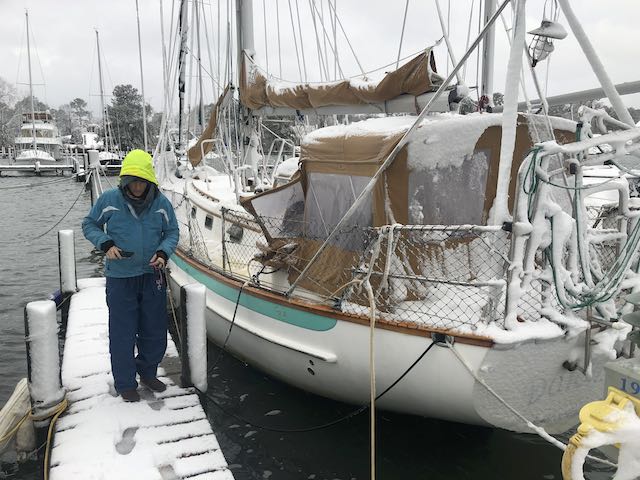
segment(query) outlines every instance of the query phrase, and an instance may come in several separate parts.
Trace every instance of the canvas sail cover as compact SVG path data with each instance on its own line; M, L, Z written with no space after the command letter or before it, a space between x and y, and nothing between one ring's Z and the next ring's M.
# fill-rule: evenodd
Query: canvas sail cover
M240 98L243 105L254 110L264 107L286 107L300 110L330 106L360 105L385 102L405 94L416 96L436 90L443 80L437 73L433 53L429 48L395 70L387 73L380 81L371 81L360 79L348 79L327 83L290 83L271 81L263 75L258 67L245 55L243 59L242 74L240 86Z
M206 127L200 136L195 145L189 148L188 153L189 160L194 167L200 163L202 159L202 151L206 155L214 147L212 142L205 143L203 147L202 144L204 140L213 138L216 131L221 107L225 102L230 91L228 84L227 86L216 102L211 111L209 120Z

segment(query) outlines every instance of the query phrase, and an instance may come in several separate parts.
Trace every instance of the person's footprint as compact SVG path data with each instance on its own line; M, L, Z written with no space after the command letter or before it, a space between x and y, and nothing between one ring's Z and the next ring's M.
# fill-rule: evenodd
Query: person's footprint
M180 478L176 473L174 470L172 465L163 465L157 468L161 476L161 480L179 480Z
M130 427L124 430L122 437L120 441L116 443L115 447L117 452L122 455L127 455L132 451L136 444L134 437L139 427Z
M141 398L146 401L151 408L156 411L160 410L164 407L165 403L164 399L160 399L156 398L153 392L147 390L143 388L140 392Z

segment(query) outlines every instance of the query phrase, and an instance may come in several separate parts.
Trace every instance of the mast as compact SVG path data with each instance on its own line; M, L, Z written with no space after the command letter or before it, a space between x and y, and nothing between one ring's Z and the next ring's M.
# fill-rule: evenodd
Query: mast
M105 142L105 147L107 151L110 151L109 146L107 125L106 112L104 101L104 96L103 79L101 63L101 53L99 39L99 34L98 30L95 30L96 38L98 61L99 79L100 97L103 126Z
M493 79L495 44L495 27L491 26L483 42L481 87L481 94L487 97L489 106L493 107ZM496 10L495 0L485 0L484 5L484 20L485 26Z
M199 93L198 116L198 124L200 128L200 133L202 133L203 129L204 110L203 109L203 83L201 51L200 30L200 7L197 1L198 0L194 0L194 7L196 18L195 20L196 24L197 50L198 74Z
M188 19L188 14L187 10L188 4L188 0L182 0L179 18L179 28L181 37L179 57L179 73L178 88L179 98L178 121L178 139L177 146L179 150L182 145L182 124L184 104L185 88L185 58L187 47Z
M140 66L141 85L142 103L143 129L144 143L144 147L145 151L148 151L147 128L146 108L145 101L143 69L141 43L140 25L138 4L138 0L136 0L137 31L138 37L139 60Z
M30 100L31 112L33 145L33 149L37 152L36 136L35 117L34 98L33 94L32 71L31 65L30 44L29 25L28 10L25 11L26 22L27 44L28 63L29 83Z
M237 36L238 54L237 62L238 80L238 85L240 84L241 72L243 56L245 52L249 59L253 59L255 53L254 46L253 21L253 0L237 0L236 5Z

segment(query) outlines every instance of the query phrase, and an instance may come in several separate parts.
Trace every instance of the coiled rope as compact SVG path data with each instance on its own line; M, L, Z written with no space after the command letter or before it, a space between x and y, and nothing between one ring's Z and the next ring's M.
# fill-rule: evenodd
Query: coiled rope
M44 479L48 480L49 466L51 445L54 429L56 422L60 416L68 407L68 402L65 396L60 402L44 412L40 414L36 415L32 413L31 409L22 417L12 429L0 438L0 444L12 438L17 433L19 429L26 420L30 419L35 422L47 420L47 419L52 418L48 428L44 461Z

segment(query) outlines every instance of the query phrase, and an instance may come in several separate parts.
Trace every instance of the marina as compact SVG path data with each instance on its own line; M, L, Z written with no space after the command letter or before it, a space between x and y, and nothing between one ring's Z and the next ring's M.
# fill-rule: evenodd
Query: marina
M127 14L118 1L92 31L67 32L79 45L94 47L88 101L78 96L52 109L43 82L52 58L48 49L42 63L36 42L46 9L24 12L25 47L14 50L29 82L0 80L0 202L13 206L3 213L0 261L7 266L1 278L0 366L9 370L0 396L0 479L299 479L490 478L552 480L640 479L640 107L640 84L598 32L609 19L568 0L493 0L387 5L371 4L371 15L331 0L291 2L161 0L150 22L149 6L131 0ZM634 9L627 6L611 14L621 31ZM119 11L123 29L116 37L106 20ZM109 52L125 38L131 39L116 61ZM149 31L156 40L154 54L147 48ZM28 86L28 94L19 100L19 85Z

